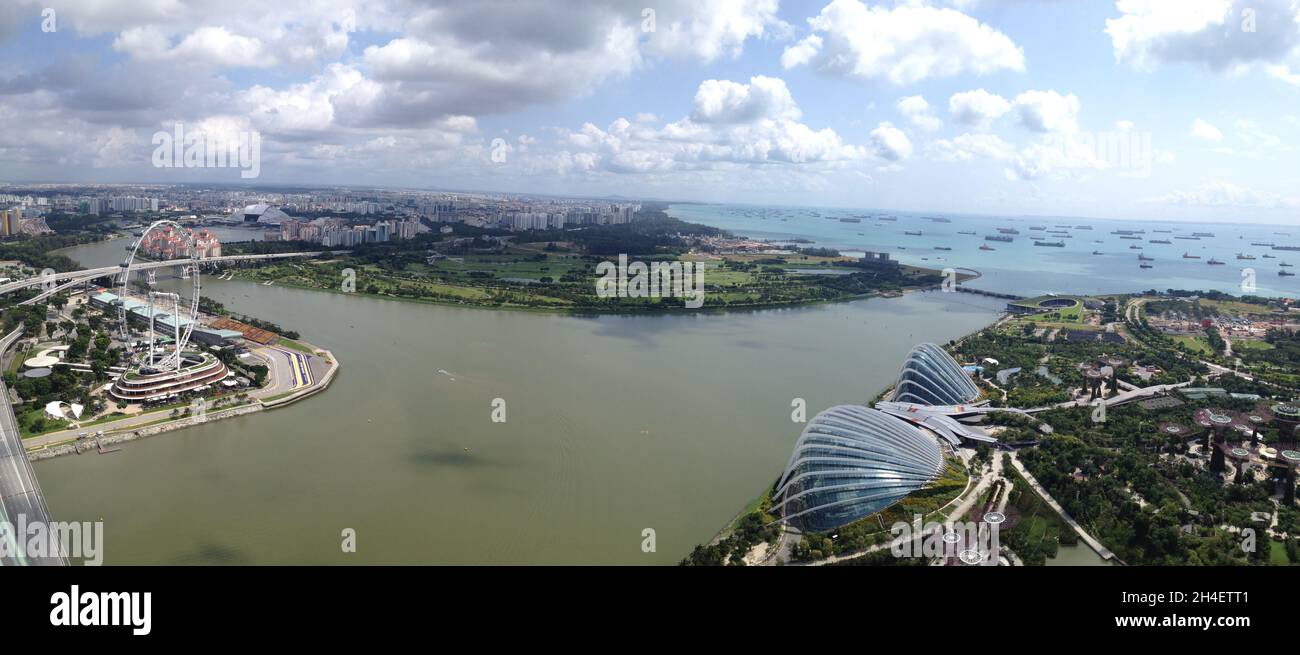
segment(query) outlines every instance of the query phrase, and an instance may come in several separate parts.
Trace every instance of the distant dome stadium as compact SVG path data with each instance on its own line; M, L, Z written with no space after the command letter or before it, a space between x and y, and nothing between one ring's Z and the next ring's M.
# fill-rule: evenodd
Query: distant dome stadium
M979 397L980 391L957 362L937 345L923 342L910 352L900 372L892 400L898 402L946 406L970 403Z
M772 501L783 519L804 530L823 531L842 526L880 511L937 478L943 470L944 461L938 441L927 432L877 410L853 405L840 405L828 409L815 416L801 433L791 458L777 485Z
M288 215L279 209L265 204L256 204L248 206L241 210L236 211L231 217L235 220L244 223L254 223L266 225L278 225L290 219Z

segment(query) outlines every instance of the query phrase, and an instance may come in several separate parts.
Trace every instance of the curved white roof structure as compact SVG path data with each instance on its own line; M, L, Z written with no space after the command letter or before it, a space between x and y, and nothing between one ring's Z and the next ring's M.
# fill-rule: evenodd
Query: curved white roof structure
M929 343L924 343L915 347L909 354L899 374L892 401L929 405L960 405L970 403L979 397L980 391L960 365L939 346Z
M818 531L830 530L878 512L937 478L944 468L944 461L938 441L926 431L877 410L855 405L839 405L821 412L808 423L798 440L790 460L778 483L773 499L775 509L785 520L802 529Z
M235 212L234 217L238 218L245 223L252 223L277 225L291 218L278 208L265 204L256 204L247 206L242 210Z

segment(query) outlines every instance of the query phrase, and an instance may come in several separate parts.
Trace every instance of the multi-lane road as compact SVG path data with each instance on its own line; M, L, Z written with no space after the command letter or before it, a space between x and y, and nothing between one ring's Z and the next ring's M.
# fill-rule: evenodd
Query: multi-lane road
M27 301L29 303L37 301L80 282L100 277L122 274L124 268L120 265L63 272L0 284L0 295L35 286L51 286L38 296ZM266 260L309 256L320 254L313 252L295 252L253 255L233 255L207 258L200 261L204 263L213 263ZM167 260L163 261L135 262L130 267L130 271L138 271L187 265L192 260Z
M0 519L15 527L22 523L29 525L40 523L47 527L51 526L51 516L33 470L25 452L7 389L0 380ZM66 560L61 557L26 557L13 541L14 528L5 533L11 539L0 558L1 565L66 565ZM20 328L0 340L0 354L6 352L22 333ZM25 535L16 535L21 539Z

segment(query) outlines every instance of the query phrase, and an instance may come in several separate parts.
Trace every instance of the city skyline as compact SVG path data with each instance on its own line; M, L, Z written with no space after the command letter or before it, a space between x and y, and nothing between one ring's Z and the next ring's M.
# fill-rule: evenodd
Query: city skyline
M1253 2L1044 4L975 2L761 2L603 2L557 12L549 3L408 4L298 3L233 11L185 3L120 9L112 3L18 3L0 13L0 116L29 128L6 134L0 180L16 182L387 186L505 193L994 214L1295 223L1300 198L1286 179L1300 129L1293 106L1300 90L1300 7L1284 0ZM253 132L261 138L258 178L241 180L239 168L158 168L151 165L158 133L172 133L177 127L232 141Z

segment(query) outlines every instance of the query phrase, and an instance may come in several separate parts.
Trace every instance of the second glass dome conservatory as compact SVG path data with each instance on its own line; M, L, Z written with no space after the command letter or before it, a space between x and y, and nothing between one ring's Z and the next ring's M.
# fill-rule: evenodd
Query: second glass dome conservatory
M979 397L980 391L957 362L937 345L929 343L923 343L914 348L909 354L899 374L892 401L945 406L970 403Z

